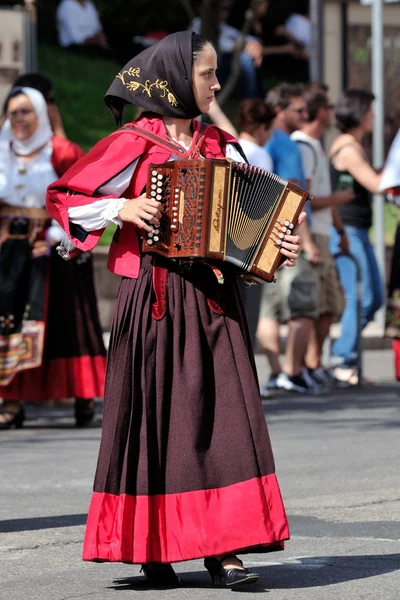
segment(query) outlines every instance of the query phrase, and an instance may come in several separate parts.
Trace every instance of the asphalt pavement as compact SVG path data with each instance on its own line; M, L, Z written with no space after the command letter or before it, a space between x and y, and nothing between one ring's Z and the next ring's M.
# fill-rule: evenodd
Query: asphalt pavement
M81 598L91 600L127 600L220 599L234 592L236 598L265 597L271 600L400 600L400 389L394 381L391 351L365 352L365 374L376 381L375 386L339 391L333 394L305 396L278 393L263 403L274 450L278 475L289 518L291 538L283 552L265 555L253 554L246 557L246 565L260 573L260 583L237 591L213 588L200 560L175 565L183 583L181 589L155 590L148 587L137 565L85 563L81 561L82 540L101 432L101 402L97 403L96 420L92 428L79 430L73 427L72 407L27 407L28 421L22 430L0 431L0 600L65 600ZM268 374L264 357L258 355L257 360L261 383L265 381Z

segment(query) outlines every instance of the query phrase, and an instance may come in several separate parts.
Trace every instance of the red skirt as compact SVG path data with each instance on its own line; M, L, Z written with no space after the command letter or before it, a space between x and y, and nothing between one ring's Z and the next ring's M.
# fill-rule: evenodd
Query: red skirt
M46 286L38 287L39 276L33 277L30 295L39 308L38 312L43 313L44 331L44 345L41 351L42 357L39 367L23 369L17 372L8 384L0 387L0 395L4 400L39 401L76 397L87 399L104 396L104 385L106 361L106 353L98 314L93 275L92 255L84 253L68 262L62 260L53 248L46 269L48 274ZM32 262L47 258L43 257Z
M256 371L239 289L233 274L225 273L225 286L218 285L212 272L202 264L183 274L171 269L167 275L167 314L159 321L153 319L151 313L153 300L151 257L144 256L139 279L122 279L111 334L107 369L101 446L84 541L83 559L91 561L118 561L130 563L173 562L233 552L264 552L283 549L283 541L289 538L288 524L276 476L271 445L260 398ZM221 315L211 311L208 298L223 305L225 312Z

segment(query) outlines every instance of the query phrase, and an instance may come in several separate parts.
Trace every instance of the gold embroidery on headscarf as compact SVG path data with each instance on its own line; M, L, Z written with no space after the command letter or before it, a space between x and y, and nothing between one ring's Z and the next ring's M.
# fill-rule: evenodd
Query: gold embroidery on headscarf
M169 85L168 81L158 79L152 83L147 79L144 84L133 80L125 81L125 76L136 77L140 77L140 68L135 68L131 67L129 70L125 70L118 74L116 77L120 79L125 87L130 91L134 92L143 87L142 93L147 93L148 97L152 97L152 89L155 88L160 91L160 98L167 98L168 102L173 106L177 106L178 102L175 96L170 91L167 86Z

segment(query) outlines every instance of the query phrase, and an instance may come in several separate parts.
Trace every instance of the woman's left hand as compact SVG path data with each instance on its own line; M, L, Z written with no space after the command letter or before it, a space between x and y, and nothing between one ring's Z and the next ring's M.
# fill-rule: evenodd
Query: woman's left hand
M289 234L285 234L285 235L280 246L281 255L282 254L287 258L282 264L286 266L291 267L295 266L295 265L300 253L302 244L302 238L298 235L294 235L294 233L297 229L303 222L306 218L306 213L302 212L299 216L297 224L295 229Z

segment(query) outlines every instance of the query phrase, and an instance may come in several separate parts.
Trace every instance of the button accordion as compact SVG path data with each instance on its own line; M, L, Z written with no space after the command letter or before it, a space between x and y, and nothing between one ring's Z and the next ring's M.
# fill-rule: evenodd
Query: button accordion
M275 175L259 168L225 159L171 161L160 165L151 164L148 171L147 196L162 203L163 213L159 228L147 233L142 245L143 252L156 253L172 259L192 262L198 260L207 262L226 261L237 266L243 279L256 282L263 281L269 282L274 280L274 274L283 259L280 248L284 235L293 229L308 197L307 192Z

